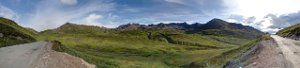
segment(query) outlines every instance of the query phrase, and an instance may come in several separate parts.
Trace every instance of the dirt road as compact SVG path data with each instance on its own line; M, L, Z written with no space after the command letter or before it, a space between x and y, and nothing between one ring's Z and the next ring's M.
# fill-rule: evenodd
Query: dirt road
M248 58L248 59L251 63L247 65L244 67L242 68L289 68L287 64L287 62L282 53L281 49L273 39L267 39L263 40L255 46L257 46L257 48L252 55L253 56L252 58Z
M70 55L66 53L58 52L51 50L52 44L53 43L42 41L41 42L29 43L30 44L15 45L7 47L0 48L0 68L95 68L95 66L86 62L80 58Z
M271 35L271 36L277 43L282 52L282 53L284 56L284 57L287 61L288 68L300 68L300 41L296 41L291 39L285 38L283 38L279 36L275 35Z
M32 68L30 67L33 62L34 62L34 60L38 58L38 57L42 52L43 49L44 51L45 46L49 44L50 43L44 42L37 42L33 43L20 45L15 45L13 46L0 48L0 68Z

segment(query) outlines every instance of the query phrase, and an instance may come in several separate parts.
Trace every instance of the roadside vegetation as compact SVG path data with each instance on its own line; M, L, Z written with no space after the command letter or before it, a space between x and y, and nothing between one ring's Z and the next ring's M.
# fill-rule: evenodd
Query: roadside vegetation
M34 35L37 35L31 31L27 30L27 29L20 26L16 23L15 22L4 18L0 18L0 47L2 47L18 44L31 42L35 41L35 39Z
M280 31L277 32L277 35L284 37L290 37L294 36L295 37L299 37L300 35L300 24L296 24L296 25L291 26L280 30Z

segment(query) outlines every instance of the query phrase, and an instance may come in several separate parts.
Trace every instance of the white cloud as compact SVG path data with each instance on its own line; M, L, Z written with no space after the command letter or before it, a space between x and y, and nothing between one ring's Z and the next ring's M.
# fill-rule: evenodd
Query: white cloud
M91 2L89 2L86 4L79 6L81 7L76 7L76 9L62 8L63 7L68 7L64 5L58 5L61 3L54 0L44 0L44 1L38 4L36 4L40 6L36 7L35 11L29 18L27 22L28 23L27 26L30 27L31 27L39 31L40 31L48 29L52 29L58 27L63 24L67 22L73 22L78 20L82 20L86 17L85 16L91 13L105 13L110 11L113 10L114 3L104 2L99 0Z
M77 4L77 0L61 0L62 3L69 5L73 5Z
M274 32L278 31L278 28L281 28L289 26L291 22L287 22L286 20L278 18L280 17L280 16L292 13L295 13L299 11L300 9L299 5L300 7L300 0L226 0L228 1L224 1L224 2L228 8L230 10L228 14L233 14L240 15L245 17L245 20L241 22L241 23L245 25L249 25L266 32Z
M15 12L8 8L0 4L0 17L2 17L10 19L17 21L18 21L19 17Z
M263 17L268 14L276 14L280 15L290 13L298 12L300 9L300 3L299 5L300 0L227 0L229 1L224 1L227 6L229 6L231 10L232 8L232 13L235 14L241 15L249 17L254 16L259 17Z
M89 15L82 20L76 21L73 23L82 24L89 25L93 25L102 26L101 22L100 24L98 20L103 19L103 16L101 15L95 14L91 14Z
M258 29L264 32L275 33L280 29L278 28L281 28L286 27L290 25L288 22L284 21L278 17L272 14L268 14L270 15L267 15L263 18L257 18L253 16L254 17L250 17L243 19L245 20L241 22L241 24L246 25L248 25Z
M184 4L186 3L182 0L164 0L167 2L180 4Z
M238 21L234 19L227 19L226 21L228 22L237 23Z
M100 18L104 18L100 15L95 14L91 14L86 18L85 19L87 23L87 24L94 25L99 25L97 22L97 20L102 19Z
M106 17L103 16L103 15L92 13L94 14L90 14L81 20L77 20L72 22L73 23L79 24L90 25L94 25L104 27L110 28L114 28L118 26L119 25L121 24L118 22L116 22L115 23L116 19L112 18L110 14Z

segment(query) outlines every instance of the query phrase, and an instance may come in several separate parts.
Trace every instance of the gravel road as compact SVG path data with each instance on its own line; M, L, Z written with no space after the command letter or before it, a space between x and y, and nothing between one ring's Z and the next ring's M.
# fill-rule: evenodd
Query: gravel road
M10 46L8 47L4 47L0 48L0 68L31 68L31 65L38 57L43 51L45 47L46 46L50 44L47 42L45 42L41 41L43 42L38 42L26 44Z
M43 41L39 42L36 42L27 44L15 45L7 47L0 48L0 68L95 68L95 65L90 64L86 62L82 59L62 52L57 52L51 49L52 45L52 43Z
M286 38L283 38L279 36L275 35L271 35L272 38L276 41L282 52L282 53L287 61L288 61L288 67L286 68L300 68L300 44L299 46L300 41L298 41Z
M256 51L254 53L252 58L248 58L248 59L251 63L244 67L245 68L289 68L287 62L282 53L281 49L273 39L270 39L266 40L262 40L257 46L256 44L257 48Z

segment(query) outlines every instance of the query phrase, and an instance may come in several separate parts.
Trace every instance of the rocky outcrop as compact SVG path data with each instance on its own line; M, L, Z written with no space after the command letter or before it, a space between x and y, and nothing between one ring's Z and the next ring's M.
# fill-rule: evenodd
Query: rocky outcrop
M0 38L4 37L4 36L1 32L0 34Z

